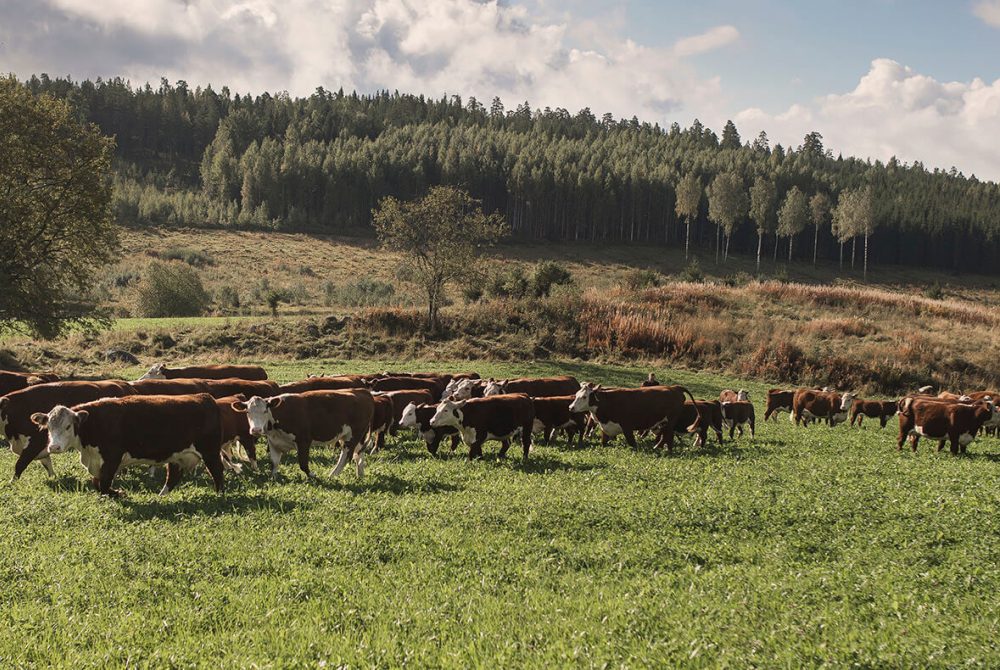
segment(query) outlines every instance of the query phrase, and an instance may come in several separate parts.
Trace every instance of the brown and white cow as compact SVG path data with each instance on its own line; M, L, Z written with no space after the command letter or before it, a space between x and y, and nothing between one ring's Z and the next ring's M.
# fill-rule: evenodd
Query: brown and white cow
M457 378L449 381L444 390L441 397L442 400L464 400L476 397L484 397L485 387L487 382L479 379L465 378Z
M588 412L596 421L604 434L603 441L623 434L629 446L636 448L635 432L652 431L660 436L654 448L666 447L669 453L672 449L675 429L683 411L685 396L695 402L689 391L681 386L662 386L632 389L606 389L599 385L584 383L576 394L569 410L575 412ZM685 432L695 432L694 424L686 427Z
M280 387L276 382L268 380L247 380L238 378L200 380L212 397L219 398L235 395L244 395L248 398L253 396L268 397L282 393Z
M167 478L161 494L165 494L176 486L183 470L191 470L203 461L213 480L216 492L222 493L224 485L220 415L214 399L207 394L184 396L134 395L116 398L106 398L70 407L58 405L46 413L37 412L30 419L48 434L46 454L56 454L74 450L80 453L81 462L88 471L99 491L106 495L120 495L112 487L113 480L121 467L132 465L167 465Z
M818 391L811 389L800 389L794 394L792 420L797 425L807 425L814 420L824 420L832 427L847 420L849 412L855 398L856 394L850 392L842 394L831 391Z
M250 380L264 380L268 378L265 369L259 366L247 365L209 365L172 368L161 362L153 365L139 380L154 379L219 379L238 378Z
M749 402L749 395L748 391L741 389L738 391L734 391L730 389L726 389L720 392L719 400L721 403L732 402Z
M682 412L675 425L674 430L675 436L680 437L695 434L694 447L700 447L706 445L709 428L714 431L720 445L724 443L723 432L723 421L721 403L717 401L695 400L697 401L685 400Z
M979 431L986 423L1000 421L1000 413L995 405L988 399L969 403L914 397L906 397L899 401L899 432L896 446L901 450L908 436L911 441L911 448L915 453L920 436L937 441L939 451L946 440L950 442L950 450L952 454L965 453L968 444L972 442Z
M49 373L25 373L9 371L0 371L0 396L34 385L59 381L59 376Z
M367 381L365 386L374 392L384 392L404 390L428 390L435 399L440 398L448 383L438 378L410 377L383 377Z
M214 398L220 415L221 435L221 453L225 467L238 473L242 470L238 462L246 462L253 471L257 469L255 450L256 438L250 435L249 425L244 415L233 408L233 403L247 401L247 396L239 394L229 396Z
M413 428L424 441L430 453L435 456L442 440L446 437L451 437L451 450L455 451L460 440L458 428L450 426L433 427L430 422L437 411L437 404L416 404L412 403L405 408L399 423L400 428Z
M340 376L314 376L301 380L280 385L278 394L301 393L319 390L348 390L365 388L365 378L355 375L342 375Z
M546 378L525 378L502 380L496 380L492 379L488 381L484 390L484 397L497 395L522 393L534 398L576 394L580 387L579 383L573 376L557 376Z
M724 425L729 428L729 435L730 439L734 439L734 434L737 429L741 438L744 433L744 426L749 426L751 440L755 437L755 410L753 404L748 401L738 401L727 401L721 402L721 411Z
M309 467L309 450L314 445L342 443L341 454L332 476L338 476L352 456L360 478L364 472L364 445L370 429L374 412L374 399L369 391L361 389L332 391L310 391L299 394L284 394L267 398L256 396L245 402L233 403L233 409L246 413L251 435L267 438L272 467L272 476L276 478L282 457L286 453L296 450L299 467L307 476L312 477Z
M430 422L432 428L452 427L458 429L461 439L470 447L469 460L483 457L482 445L487 441L501 441L499 456L504 457L513 438L520 436L523 450L523 459L527 459L530 451L535 415L532 399L525 393L498 395L461 401L443 401L439 403L436 411Z
M854 400L850 411L849 420L849 425L854 428L855 422L858 427L862 426L863 420L866 416L873 419L878 419L880 423L880 428L884 428L887 424L888 420L898 412L898 401L863 400L859 398Z
M791 413L793 412L793 402L796 390L770 389L767 393L766 405L764 419L765 422L773 416L777 420L776 414L780 410L785 410Z
M0 435L8 439L12 453L18 456L13 476L16 480L32 461L38 458L50 475L54 474L49 457L45 452L46 443L45 436L31 420L31 416L36 413L47 413L58 405L72 406L106 397L120 397L136 393L126 381L68 381L33 385L0 397Z
M392 399L386 395L378 394L373 394L373 415L369 435L372 445L371 454L385 447L385 434L391 430L395 424L394 410Z
M389 399L392 404L392 422L389 430L389 434L395 436L399 427L399 422L403 415L405 409L410 403L419 404L434 404L435 398L431 392L425 389L420 389L416 390L402 390L379 393L377 394Z
M575 397L571 395L564 396L540 397L532 398L535 415L533 426L533 433L542 433L544 445L548 445L557 431L562 430L566 432L567 438L567 444L572 444L574 437L578 437L577 444L578 449L583 446L586 423L586 413L571 412L569 407Z

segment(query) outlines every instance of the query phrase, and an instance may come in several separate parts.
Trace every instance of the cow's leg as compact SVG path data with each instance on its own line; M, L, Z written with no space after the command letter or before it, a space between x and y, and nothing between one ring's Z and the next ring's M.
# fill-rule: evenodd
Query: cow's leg
M551 441L555 434L557 429L554 427L543 427L543 443L546 447L550 445Z
M49 477L55 477L55 475L52 463L50 456L46 455L38 459L41 464L43 465L47 472Z
M314 477L310 470L309 459L311 447L311 441L306 440L296 445L298 446L296 451L298 464L301 470L309 479L313 479Z
M585 432L585 427L578 425L578 436L577 447L578 449L583 448L584 444Z
M634 449L637 449L637 445L635 437L631 430L623 430L622 434L623 434L628 445Z
M735 440L734 436L736 428L736 424L735 421L731 421L733 422L729 422L729 439L731 440Z
M353 459L355 463L357 476L359 479L363 477L365 469L364 454L363 446L359 443L353 450Z
M451 435L451 452L455 452L461 440L459 435L456 433Z
M915 434L910 437L911 450L916 454L917 450L919 441L919 436Z
M30 436L27 443L16 461L13 479L18 479L30 463L44 451L47 445L47 434L43 432L37 432Z
M532 423L527 424L522 427L521 436L521 440L523 452L523 459L527 460L531 449L532 439Z
M115 497L119 497L124 494L120 491L112 489L112 484L115 477L121 464L123 455L120 453L115 453L105 458L101 466L98 485L98 489L101 494Z
M216 494L222 494L224 490L224 470L221 452L210 449L202 452L205 465L213 481ZM169 467L167 476L170 477Z
M752 415L749 422L749 426L751 439L755 439L755 419Z
M469 445L469 453L468 457L470 461L483 458L483 454L482 447L485 440L477 440Z
M608 445L609 441L609 436L605 433L602 431L601 441L602 447L606 447Z
M248 460L248 464L251 470L257 471L258 467L257 461L256 444L256 438L248 433L238 436L237 440L246 453Z
M508 450L510 446L510 440L506 439L501 441L501 448L498 454L498 458L505 458Z
M273 480L278 478L280 464L282 459L282 452L277 449L273 446L269 446L269 454L272 466L271 469L271 473Z
M165 482L158 495L164 496L173 490L179 483L182 478L182 471L179 465L171 463L166 466L166 475Z
M958 455L960 452L960 443L958 434L955 432L949 435L950 447L950 451L952 455Z
M430 441L426 441L426 445L428 450L431 455L436 455L438 448L443 437L443 435L436 431Z

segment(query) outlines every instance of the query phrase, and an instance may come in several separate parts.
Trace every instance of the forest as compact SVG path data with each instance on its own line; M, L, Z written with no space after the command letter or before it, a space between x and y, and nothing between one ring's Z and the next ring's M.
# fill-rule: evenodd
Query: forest
M459 185L481 200L486 211L502 213L516 238L559 241L609 241L678 245L723 261L728 253L756 254L766 260L838 261L842 264L930 266L958 271L991 272L1000 265L1000 185L951 170L833 155L818 132L809 133L798 147L772 144L764 133L747 141L731 121L718 134L696 120L686 127L595 115L591 110L535 109L526 101L509 110L499 98L487 106L477 99L454 96L435 98L386 91L364 94L318 89L307 98L294 98L285 93L252 95L190 87L182 81L134 86L122 79L76 81L40 75L24 82L32 91L68 100L79 117L115 138L114 215L121 225L213 227L372 235L371 211L384 196L411 199L437 184Z

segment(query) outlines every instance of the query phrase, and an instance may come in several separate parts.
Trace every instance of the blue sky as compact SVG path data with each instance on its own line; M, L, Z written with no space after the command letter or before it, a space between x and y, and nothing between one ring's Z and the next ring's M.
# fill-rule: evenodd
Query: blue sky
M0 0L0 68L25 77L33 73L68 74L77 78L123 76L136 83L184 79L192 86L211 84L242 92L281 91L305 96L319 86L370 91L385 88L431 95L456 94L488 101L497 94L511 107L527 99L535 107L583 108L660 123L688 125L695 117L718 131L727 119L734 119L746 140L765 129L773 140L797 147L806 132L818 130L834 152L886 160L891 156L1000 181L1000 153L993 148L1000 133L1000 0L712 0L656 2L649 0L147 0Z

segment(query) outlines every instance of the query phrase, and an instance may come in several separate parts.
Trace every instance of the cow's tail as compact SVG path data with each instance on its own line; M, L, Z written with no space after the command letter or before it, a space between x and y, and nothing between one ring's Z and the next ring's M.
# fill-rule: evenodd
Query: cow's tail
M705 425L709 425L704 422L699 405L693 396L687 388L682 386L680 388L682 392L688 396L691 400L696 412L696 417L695 422L686 428L686 432L692 433L698 430L699 423Z

